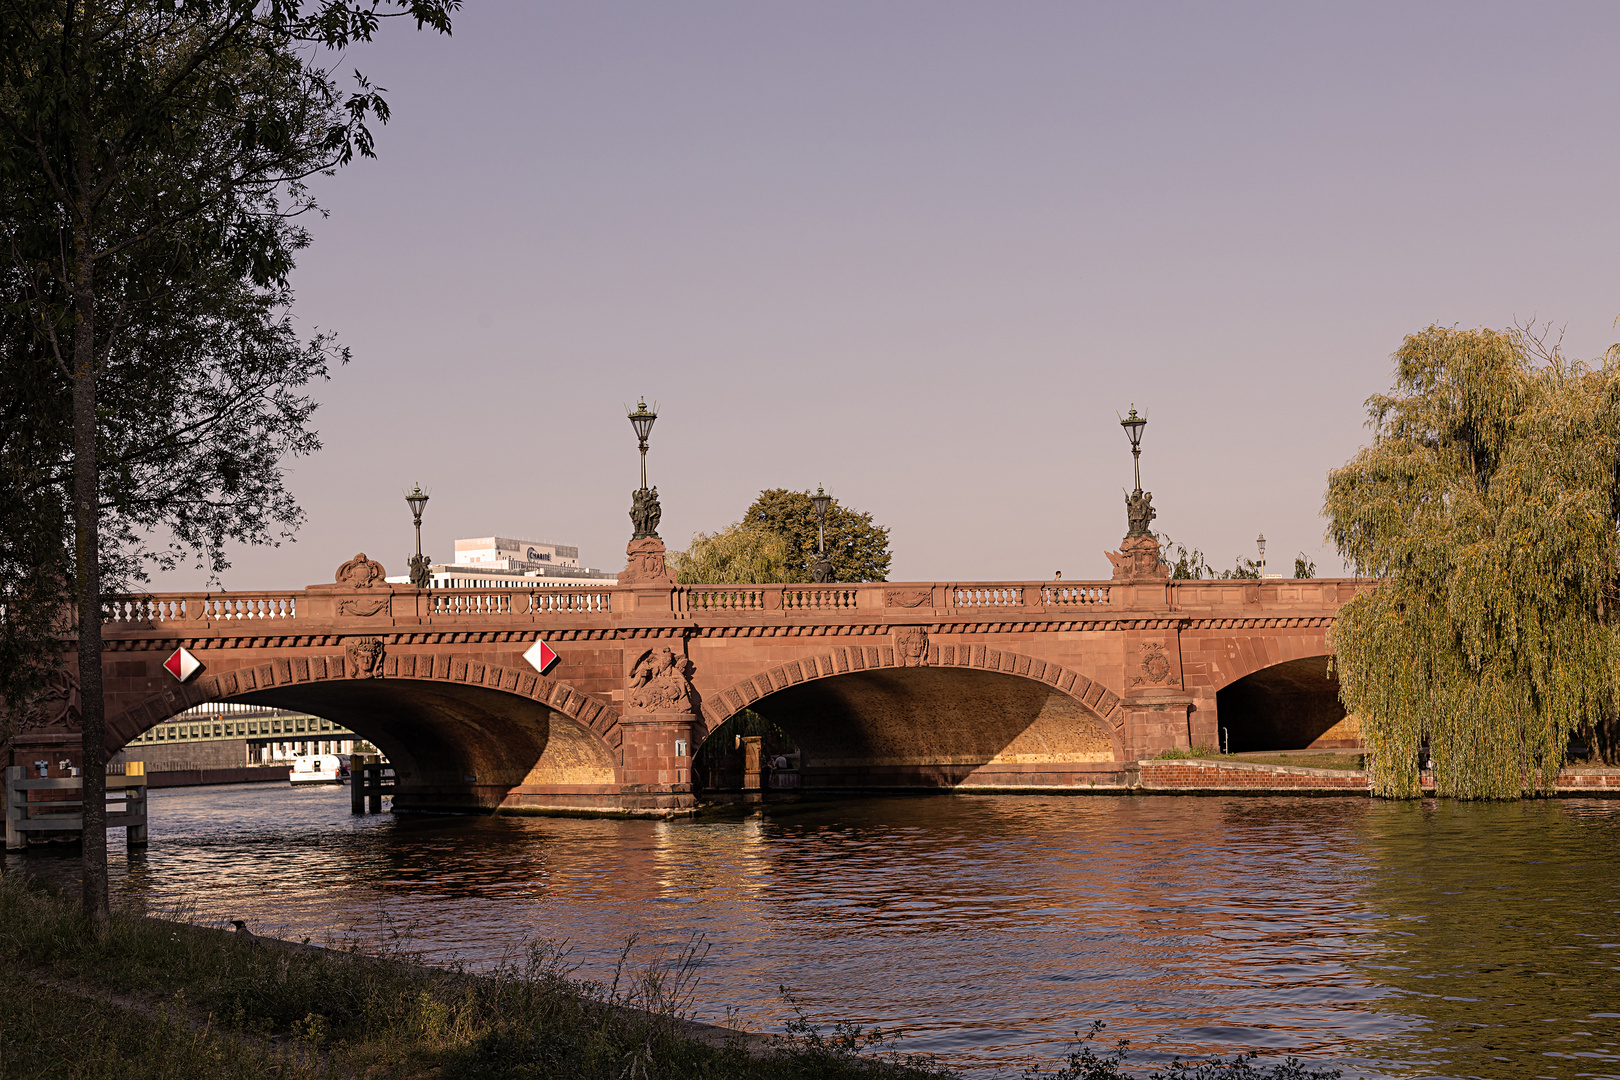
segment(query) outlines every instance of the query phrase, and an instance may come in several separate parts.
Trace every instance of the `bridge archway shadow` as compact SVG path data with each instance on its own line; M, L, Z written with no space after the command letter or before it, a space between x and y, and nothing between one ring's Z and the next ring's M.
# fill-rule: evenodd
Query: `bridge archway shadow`
M943 789L979 785L1041 787L1074 784L1077 770L1111 770L1122 756L1120 735L1113 724L1076 697L1043 680L1003 671L933 665L897 666L832 674L787 685L752 701L746 706L780 727L801 749L801 786L808 790L869 789ZM711 733L725 716L709 715Z
M1258 670L1217 690L1217 712L1220 726L1226 730L1229 751L1236 753L1272 750L1341 749L1360 747L1359 730L1340 701L1338 679L1328 673L1328 656L1320 655L1286 661Z
M205 700L248 704L303 712L332 720L374 744L391 760L398 780L394 801L395 810L474 810L523 805L523 795L581 798L586 806L615 788L616 755L598 732L542 699L493 687L407 678L357 678L298 683L233 694L194 693L198 700L169 701L175 712ZM134 728L127 722L108 726L136 735L166 718Z

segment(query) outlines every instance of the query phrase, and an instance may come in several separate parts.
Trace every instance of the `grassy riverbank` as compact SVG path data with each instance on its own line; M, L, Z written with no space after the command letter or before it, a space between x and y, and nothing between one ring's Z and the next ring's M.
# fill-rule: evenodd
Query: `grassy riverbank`
M441 1077L450 1080L694 1077L709 1080L786 1080L811 1077L914 1080L951 1075L918 1060L870 1054L870 1041L849 1030L823 1035L805 1026L791 1039L760 1041L680 1019L692 980L691 956L678 957L603 985L569 979L557 956L540 947L496 975L481 977L427 966L406 956L377 958L260 940L180 922L115 915L108 934L91 934L72 902L11 874L0 877L0 1078L233 1080L252 1077Z
M0 1080L296 1080L410 1078L459 1080L948 1080L957 1075L926 1060L884 1051L879 1040L847 1028L824 1034L803 1022L786 1038L762 1038L681 1019L694 982L691 951L604 984L573 980L557 955L541 946L493 975L476 976L426 965L406 955L380 957L255 938L180 921L115 914L106 934L93 934L73 902L15 874L0 874ZM1326 1080L1334 1075L1291 1062L1261 1064L1244 1058L1170 1066L1145 1080ZM1087 1044L1054 1073L1025 1073L1027 1080L1130 1080L1124 1047L1098 1055Z

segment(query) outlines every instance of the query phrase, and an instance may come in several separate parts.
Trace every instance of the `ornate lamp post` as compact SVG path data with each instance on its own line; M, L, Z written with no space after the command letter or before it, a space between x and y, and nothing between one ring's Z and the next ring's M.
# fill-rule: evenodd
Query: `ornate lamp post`
M632 541L648 537L657 539L656 526L661 515L656 488L648 489L646 459L650 432L657 418L656 407L648 409L643 396L635 410L626 412L638 439L641 462L641 487L633 496L633 505L630 514L634 528Z
M429 559L422 554L421 533L422 515L430 496L421 490L419 484L413 484L413 490L405 495L405 499L413 515L416 538L416 553L409 561L410 570L409 577L410 583L416 587L425 589L430 587Z
M1126 498L1129 526L1127 537L1139 537L1148 535L1150 523L1155 514L1151 504L1151 493L1144 494L1140 481L1140 441L1148 419L1138 415L1133 404L1127 416L1120 419L1120 423L1128 438L1132 449L1135 484L1134 491Z
M1150 532L1150 524L1155 515L1151 493L1142 491L1140 472L1140 445L1147 418L1138 414L1133 404L1128 414L1119 421L1130 443L1133 458L1134 490L1126 495L1128 530L1119 551L1106 553L1114 565L1113 577L1115 581L1127 582L1164 579L1169 576L1169 569L1162 561L1159 542Z
M819 483L817 492L811 499L818 523L818 553L813 568L813 580L817 583L829 583L833 580L831 560L827 557L825 547L825 517L832 500L831 496L825 494Z
M1146 417L1139 417L1133 405L1130 409L1128 416L1120 419L1120 423L1127 435L1132 449L1135 479L1135 494L1141 494L1140 471L1140 441L1147 422Z
M626 412L638 438L641 461L641 489L645 490L647 486L646 457L650 432L657 418L656 403L652 409L648 409L643 396L635 410Z
M1261 577L1264 577L1265 564L1266 540L1263 533L1258 535L1257 540L1257 545L1259 556L1259 572Z

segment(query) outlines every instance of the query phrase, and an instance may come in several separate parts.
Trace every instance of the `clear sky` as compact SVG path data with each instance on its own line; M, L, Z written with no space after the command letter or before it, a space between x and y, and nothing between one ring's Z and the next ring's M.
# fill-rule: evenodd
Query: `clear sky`
M625 405L658 402L649 463L671 548L738 519L762 487L826 488L892 529L893 579L1104 578L1125 525L1131 458L1115 415L1134 404L1149 415L1141 464L1164 530L1227 567L1266 533L1272 570L1289 570L1297 550L1338 574L1320 514L1325 476L1365 441L1363 400L1386 388L1401 336L1431 323L1499 326L1530 317L1566 328L1566 353L1593 358L1615 339L1620 108L1613 77L1620 8L1607 4L819 3L815 4L468 2L449 40L397 25L344 59L388 89L395 118L379 135L379 155L317 185L327 209L295 278L302 321L338 332L356 358L318 390L324 451L294 464L291 484L310 514L294 545L236 551L226 587L254 590L322 582L359 549L401 574L413 540L402 491L418 481L432 492L423 535L429 554L449 562L454 537L495 534L579 545L587 565L620 569L639 464ZM168 575L157 587L200 587L201 573Z

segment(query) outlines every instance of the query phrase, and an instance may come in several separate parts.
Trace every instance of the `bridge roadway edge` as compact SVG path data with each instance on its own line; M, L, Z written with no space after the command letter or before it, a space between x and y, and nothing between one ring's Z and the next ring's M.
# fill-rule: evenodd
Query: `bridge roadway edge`
M104 676L109 698L108 748L113 751L181 709L205 700L326 701L356 716L357 702L394 683L393 709L412 687L459 711L453 748L440 731L432 764L414 763L414 779L402 785L400 809L673 815L695 808L690 760L704 737L738 709L788 700L814 681L836 687L864 682L894 696L950 670L964 675L935 694L1003 679L1031 687L1054 724L1090 723L1107 738L1076 758L1029 745L976 762L921 745L820 783L830 790L1078 791L1103 789L1103 776L1126 788L1135 763L1160 751L1216 743L1215 695L1222 686L1266 666L1324 654L1337 606L1372 583L1324 579L1315 581L880 583L843 586L696 586L527 590L434 590L320 586L290 593L160 594L109 600ZM626 701L638 660L666 647L688 664L689 705L656 717ZM9 759L77 758L72 686L57 713L18 732ZM182 687L161 668L164 657L183 645L204 664L195 681ZM403 761L413 752L373 721L343 722ZM522 659L535 636L544 636L562 659L543 677ZM496 699L526 702L505 728L494 721Z

